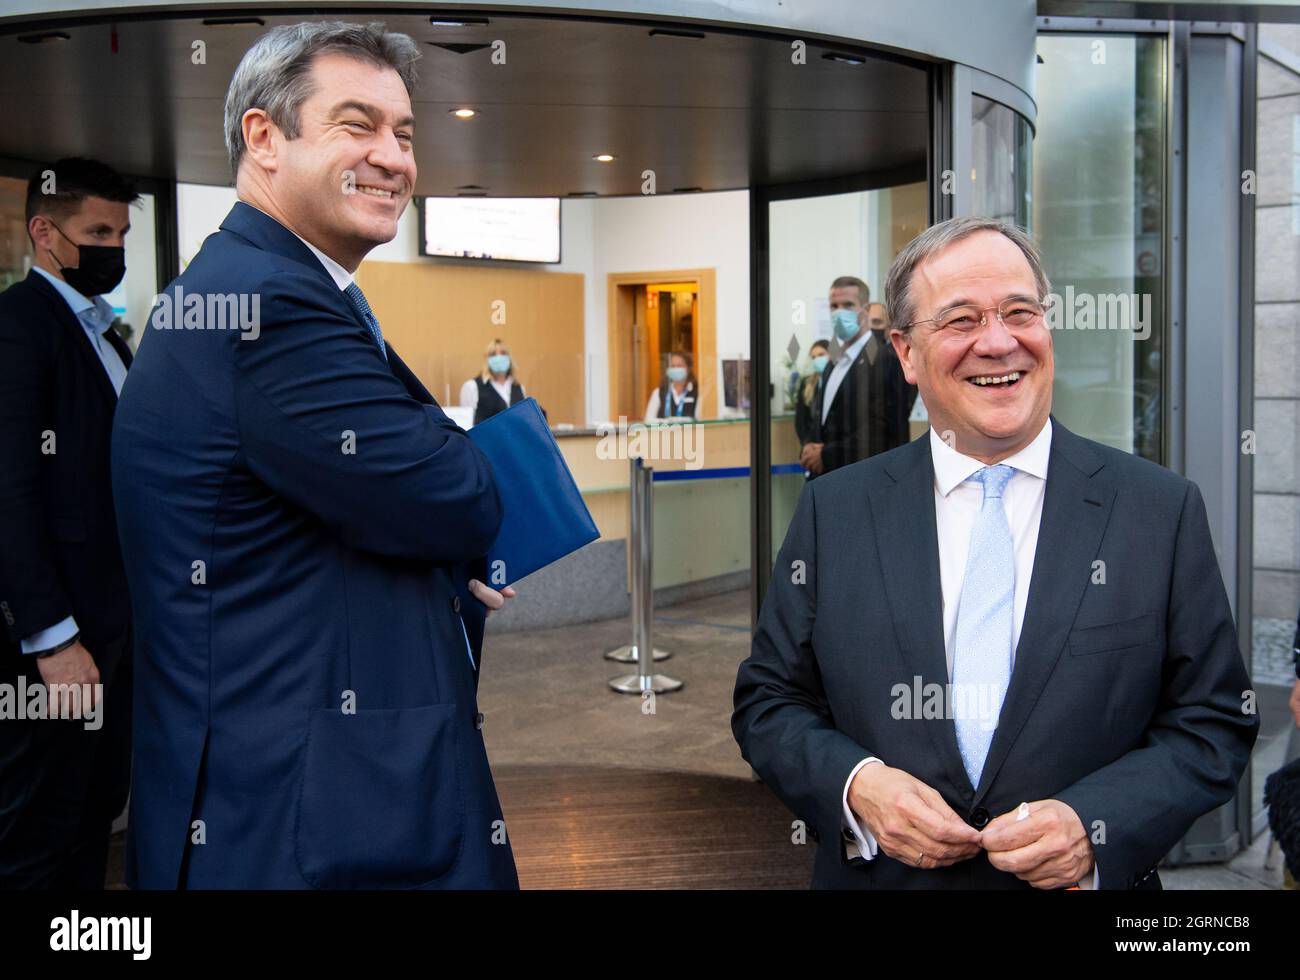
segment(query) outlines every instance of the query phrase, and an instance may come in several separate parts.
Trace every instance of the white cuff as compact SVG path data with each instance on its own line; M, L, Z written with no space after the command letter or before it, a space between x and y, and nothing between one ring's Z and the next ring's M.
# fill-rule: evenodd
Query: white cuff
M873 835L860 826L848 803L849 790L854 778L861 768L870 763L884 764L878 757L868 757L860 762L850 773L844 786L842 802L843 828L851 831L855 841L845 840L844 844L847 856L851 859L860 857L871 861L877 855L878 845Z
M1094 860L1094 866L1093 873L1090 879L1086 880L1082 880L1077 883L1078 890L1099 890L1099 868Z

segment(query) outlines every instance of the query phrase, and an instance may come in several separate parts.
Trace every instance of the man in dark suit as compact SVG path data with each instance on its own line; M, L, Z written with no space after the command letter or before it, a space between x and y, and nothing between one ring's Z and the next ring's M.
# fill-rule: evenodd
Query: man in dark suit
M505 598L485 585L485 555L501 523L501 507L490 465L464 432L451 422L389 344L352 275L368 250L392 238L416 182L411 101L417 47L409 37L367 26L329 22L276 27L253 45L235 72L226 101L227 139L240 200L156 306L114 424L113 477L138 633L137 719L127 881L141 888L515 888L518 880L484 746L476 697L485 616Z
M987 218L962 218L923 231L893 262L887 288L894 348L929 410L932 431L913 443L812 482L805 489L777 563L748 658L739 669L732 726L746 760L820 840L812 883L821 887L954 888L1160 887L1154 866L1197 818L1232 797L1258 731L1258 718L1247 709L1249 684L1197 486L1152 463L1074 435L1050 415L1054 358L1042 302L1050 290L1035 247L1025 233Z
M0 611L6 628L0 643L0 684L20 698L21 687L75 685L45 704L59 719L25 717L0 719L0 887L102 889L111 824L125 806L130 770L131 676L130 605L110 491L109 440L118 394L132 360L129 348L112 328L113 308L102 297L118 285L125 271L123 242L129 229L129 206L138 196L130 182L99 161L67 158L37 172L29 182L26 201L27 230L34 247L32 272L0 295L0 587Z
M839 353L823 375L812 405L812 432L801 451L800 463L814 477L906 443L908 435L908 417L917 392L907 381L885 334L887 322L883 305L869 303L869 286L857 277L843 276L833 281L829 296L832 324Z

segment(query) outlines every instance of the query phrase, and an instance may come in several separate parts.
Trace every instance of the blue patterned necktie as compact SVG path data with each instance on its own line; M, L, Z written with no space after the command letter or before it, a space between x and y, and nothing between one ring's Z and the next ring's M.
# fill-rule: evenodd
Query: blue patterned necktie
M361 289L356 283L352 281L344 291L346 296L360 315L370 331L383 357L387 361L386 347L379 324L370 307Z
M1009 680L1011 669L1015 577L1013 543L1002 500L1003 492L1015 469L1000 463L977 472L968 479L983 484L983 503L972 530L957 618L952 685L952 700L959 750L973 788L978 787Z

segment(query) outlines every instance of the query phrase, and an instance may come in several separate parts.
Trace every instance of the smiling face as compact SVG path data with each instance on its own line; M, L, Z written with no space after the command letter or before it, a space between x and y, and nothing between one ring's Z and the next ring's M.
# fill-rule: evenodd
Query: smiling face
M300 108L297 139L287 139L261 109L249 110L244 119L245 153L250 180L247 189L241 181L241 196L276 218L352 272L371 248L395 238L399 218L413 193L417 172L413 151L413 118L410 100L400 76L394 70L340 54L321 54L312 63L312 92Z
M1051 334L1041 316L1025 327L1009 329L988 309L984 324L967 332L941 328L937 322L917 322L906 334L895 326L890 335L908 381L918 386L934 430L954 432L956 451L991 464L1014 454L1038 436L1050 413L1054 366ZM955 306L968 304L981 308L994 307L1010 297L1037 298L1037 288L1031 266L1016 244L994 230L975 232L930 257L913 271L910 287L918 320L925 320ZM989 379L1010 379L988 384Z

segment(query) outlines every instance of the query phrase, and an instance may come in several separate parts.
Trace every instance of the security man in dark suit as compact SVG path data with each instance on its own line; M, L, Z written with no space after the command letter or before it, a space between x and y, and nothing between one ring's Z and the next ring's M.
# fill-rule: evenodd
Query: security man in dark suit
M66 158L36 173L29 181L25 216L34 251L31 273L0 295L0 530L5 542L0 551L0 684L21 686L88 685L89 697L44 703L64 716L58 719L8 718L0 721L0 888L102 889L112 820L123 810L129 785L131 702L131 616L110 487L109 441L117 399L133 355L111 326L114 311L101 296L115 288L125 273L123 242L129 228L128 205L139 197L130 182L99 161Z
M908 418L917 389L908 383L884 332L888 325L883 306L869 303L869 287L858 277L842 276L832 282L829 298L834 334L840 346L837 358L824 372L813 405L811 438L801 449L800 463L814 477L908 442Z

